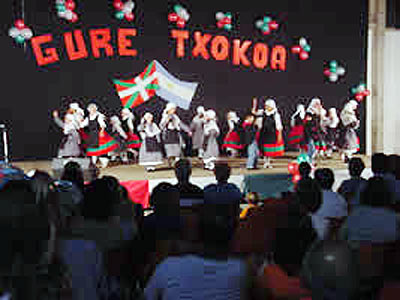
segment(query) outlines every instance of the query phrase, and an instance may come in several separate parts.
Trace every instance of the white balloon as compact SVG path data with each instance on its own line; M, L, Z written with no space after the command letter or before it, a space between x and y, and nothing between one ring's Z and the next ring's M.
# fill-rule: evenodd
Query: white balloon
M299 44L303 49L306 45L308 45L307 41L303 36L301 39L300 37Z
M66 18L66 11L61 12L60 10L57 14L58 14L58 17L62 18Z
M65 17L67 20L71 20L73 17L73 12L70 10L66 10L65 13Z
M132 1L127 1L124 5L124 7L126 7L130 9L132 11L134 9L135 5L136 4Z
M255 24L257 28L261 28L264 24L264 21L262 20L258 20L258 22L257 20Z
M337 73L339 76L343 76L344 75L346 71L345 68L342 67L338 67L337 69Z
M221 20L225 17L225 14L222 12L217 12L216 14L216 18L218 21Z
M336 73L332 73L329 77L330 81L332 82L336 82L338 79L338 75Z
M132 9L129 7L125 5L124 6L122 10L124 13L125 14L132 13L133 9Z
M29 28L25 28L21 30L21 34L24 38L28 40L32 38L33 37L33 33L31 29Z
M63 0L56 0L56 4L63 4L66 2Z
M8 31L10 37L15 38L20 34L20 30L15 27L13 27L9 29L9 33Z
M190 17L190 16L186 9L183 9L177 14L186 21L188 21Z

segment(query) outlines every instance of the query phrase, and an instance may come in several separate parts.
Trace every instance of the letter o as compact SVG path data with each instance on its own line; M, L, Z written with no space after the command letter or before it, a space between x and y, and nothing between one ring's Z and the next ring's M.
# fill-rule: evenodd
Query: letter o
M228 39L224 36L215 36L212 41L211 44L211 53L215 60L221 61L227 59L229 54L229 47L230 47Z
M268 62L268 47L266 44L262 43L258 43L254 46L253 53L253 62L254 66L260 69L262 69L266 67Z

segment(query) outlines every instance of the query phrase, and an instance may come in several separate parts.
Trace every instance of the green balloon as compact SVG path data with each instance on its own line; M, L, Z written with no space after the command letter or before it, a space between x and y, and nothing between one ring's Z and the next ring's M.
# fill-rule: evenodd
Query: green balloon
M308 45L306 45L303 47L304 51L309 52L311 51L311 47Z
M335 68L336 69L338 65L337 61L333 60L335 61L331 61L330 63L330 67L332 68Z
M19 35L15 38L15 41L19 44L23 44L25 42L25 38L23 36Z
M335 67L330 66L330 70L332 73L336 73L337 72L337 68Z
M230 24L225 24L224 27L226 30L231 30L232 29L232 25Z
M123 19L125 15L123 11L119 11L115 13L115 17L120 20L122 20Z
M354 87L352 89L351 87L351 92L352 94L356 94L358 89Z
M270 29L269 30L269 25L267 24L265 24L261 27L262 31L269 31Z
M182 6L177 4L178 5L175 5L173 9L174 9L175 12L179 14L179 12L184 8Z
M311 163L309 156L306 154L300 154L297 158L298 165L299 164L303 162L306 162Z
M229 12L228 12L224 15L228 18L232 18L232 14Z
M56 7L57 11L60 12L65 12L66 10L66 9L65 5L60 3L61 4L57 4Z
M271 20L271 18L269 17L264 17L263 20L265 23L269 23Z

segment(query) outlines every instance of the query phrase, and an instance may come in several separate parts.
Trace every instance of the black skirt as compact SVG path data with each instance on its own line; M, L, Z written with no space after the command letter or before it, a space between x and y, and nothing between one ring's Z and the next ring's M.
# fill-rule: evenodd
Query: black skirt
M163 135L163 138L164 144L178 144L180 143L180 139L179 132L178 130L166 130Z
M156 137L146 137L145 139L146 151L149 152L159 152L160 150L160 145Z

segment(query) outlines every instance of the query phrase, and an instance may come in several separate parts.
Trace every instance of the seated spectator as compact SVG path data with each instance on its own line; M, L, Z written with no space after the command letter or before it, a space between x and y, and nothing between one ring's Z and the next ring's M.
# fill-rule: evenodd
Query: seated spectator
M311 173L312 169L311 165L307 162L301 162L299 166L299 173L301 177L301 179L306 179L311 178Z
M344 198L340 195L332 191L332 187L334 183L334 174L332 170L327 168L316 170L314 177L317 182L318 182L322 189L322 203L320 208L316 212L312 214L312 219L313 227L316 229L319 239L325 239L329 231L330 225L330 218L342 218L347 216L347 204Z
M180 201L182 207L190 207L194 205L202 205L203 201L203 190L199 187L191 183L190 184L190 179L192 172L192 167L190 161L186 159L180 159L175 165L175 174L179 184L174 185L180 191Z
M363 241L373 243L380 243L397 240L399 237L398 227L399 221L399 217L390 207L393 198L393 194L388 187L387 183L382 177L375 177L368 180L367 186L360 196L360 205L353 208L347 219L343 225L340 231L339 237L350 242L356 242L351 244L357 246L359 242Z
M29 181L21 180L17 181L9 181L0 192L0 228L2 239L0 251L0 299L14 299L18 300L29 299L59 299L60 295L69 291L67 283L68 274L61 263L55 263L54 256L54 251L56 240L56 232L55 227L49 220L47 210L42 206L36 204L36 196Z
M382 153L376 153L372 155L371 160L371 168L374 176L379 177L383 177L384 173L385 173L385 169L387 165L386 160L386 155Z
M83 194L84 188L84 177L82 169L79 163L73 161L69 161L64 167L63 173L61 177L62 182L63 181L68 181L74 184L74 186L80 190Z
M251 291L251 280L250 271L245 261L237 258L228 257L230 241L232 236L232 228L235 222L230 218L216 215L213 206L209 207L207 203L205 205L206 209L202 215L201 228L204 246L204 251L198 253L165 258L165 260L158 265L145 290L145 299L180 299L184 298L193 299L249 299L249 295Z
M354 157L350 159L348 166L349 173L351 178L343 181L338 190L338 193L343 196L349 205L349 208L354 205L358 205L360 200L360 193L365 189L367 184L367 180L360 176L365 169L365 165L361 158Z
M255 209L259 206L260 202L260 197L258 193L254 192L251 192L246 195L245 199L248 204L248 206L240 212L240 219L245 219L248 215L251 210Z

